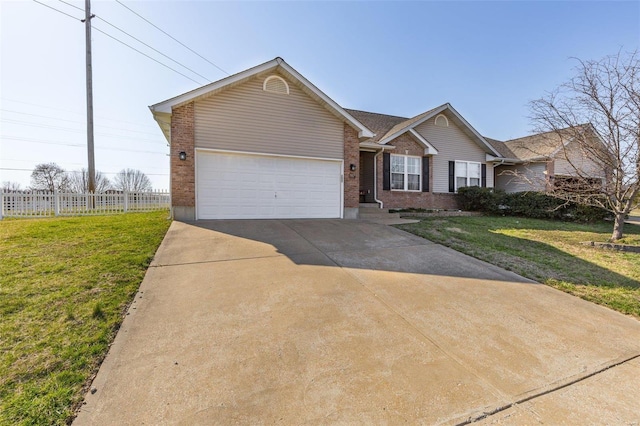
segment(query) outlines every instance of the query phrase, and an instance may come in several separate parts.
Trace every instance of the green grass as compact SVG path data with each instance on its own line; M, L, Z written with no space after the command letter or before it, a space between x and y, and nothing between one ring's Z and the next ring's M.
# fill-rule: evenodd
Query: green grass
M136 292L148 266L170 223L166 211L148 213L135 213L109 216L16 220L6 219L0 222L0 425L41 425L66 424L73 416L74 407L81 402L89 380L97 370L123 318L124 311Z
M583 245L580 242L593 241L606 242L610 236L612 227L610 223L584 225L561 222L509 217L486 217L473 217L427 218L418 223L397 226L402 229L454 249L593 302L604 305L623 313L640 319L640 254L599 249ZM624 244L640 244L640 225L626 225Z

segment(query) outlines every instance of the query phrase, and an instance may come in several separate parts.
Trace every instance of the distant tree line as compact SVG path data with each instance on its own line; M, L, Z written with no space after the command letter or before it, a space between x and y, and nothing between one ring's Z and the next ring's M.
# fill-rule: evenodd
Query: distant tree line
M53 163L43 163L36 165L31 175L31 184L25 191L37 191L83 193L88 192L88 171L84 168L74 171L67 171L58 165ZM152 185L150 180L144 173L139 170L126 168L117 173L112 181L102 172L96 170L95 181L95 192L101 193L111 190L126 192L146 192L152 190ZM6 181L2 183L2 192L12 192L23 191L19 183Z

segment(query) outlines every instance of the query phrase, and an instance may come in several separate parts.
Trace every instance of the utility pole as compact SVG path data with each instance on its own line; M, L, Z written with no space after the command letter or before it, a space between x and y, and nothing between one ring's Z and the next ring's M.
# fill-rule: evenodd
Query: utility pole
M85 0L85 18L83 21L85 25L86 45L86 81L87 103L87 137L88 159L88 190L91 194L95 192L95 171L94 148L94 134L93 111L92 71L91 28L91 20L94 16L90 10L90 0Z

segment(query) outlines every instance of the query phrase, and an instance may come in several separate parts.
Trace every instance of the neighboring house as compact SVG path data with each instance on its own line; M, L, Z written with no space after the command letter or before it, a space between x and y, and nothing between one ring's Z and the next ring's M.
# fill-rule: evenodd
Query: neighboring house
M170 144L170 168L173 217L180 220L238 218L358 218L360 203L373 203L386 208L405 208L414 207L448 209L459 207L455 193L459 188L472 185L494 187L495 165L514 164L521 159L509 157L512 152L496 141L487 141L448 103L411 118L401 117L344 109L279 57L271 61L154 105L150 109Z
M492 139L484 138L504 156L503 163L496 163L495 171L496 187L503 189L507 192L538 191L547 191L580 175L581 181L587 181L595 185L605 184L606 176L605 168L595 160L594 151L603 146L597 135L590 125L583 125L576 128L538 134L503 142ZM576 133L580 133L581 140L586 134L589 144L580 143L575 140Z

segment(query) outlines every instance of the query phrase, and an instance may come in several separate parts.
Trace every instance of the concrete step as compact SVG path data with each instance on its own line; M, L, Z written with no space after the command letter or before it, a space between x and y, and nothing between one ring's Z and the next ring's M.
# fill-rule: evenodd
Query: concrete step
M389 213L389 209L385 209L359 208L359 219L399 219L400 217L399 213Z

